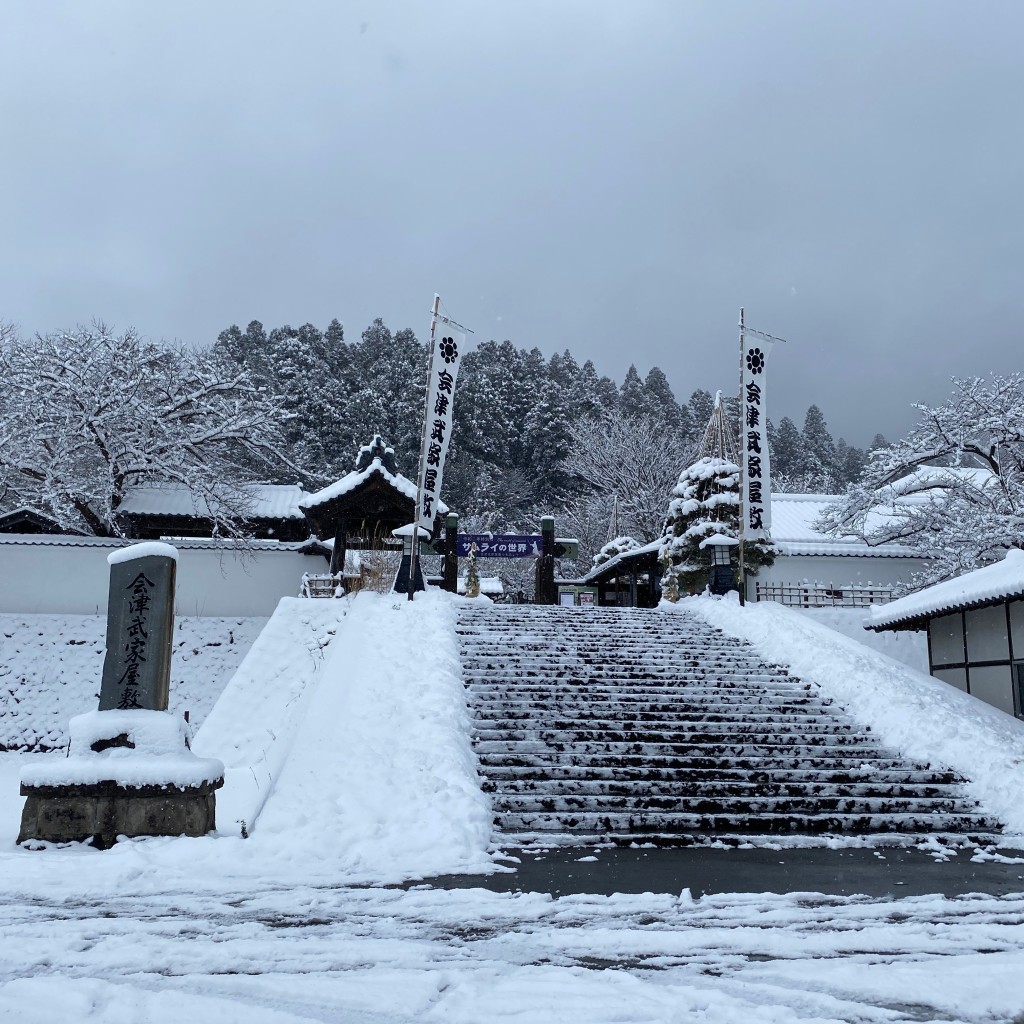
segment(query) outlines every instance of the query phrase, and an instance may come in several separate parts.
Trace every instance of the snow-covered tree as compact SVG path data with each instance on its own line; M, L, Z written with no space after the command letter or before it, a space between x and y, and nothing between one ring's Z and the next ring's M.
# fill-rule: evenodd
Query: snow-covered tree
M814 493L836 493L842 482L842 474L838 466L834 440L828 428L822 412L818 406L812 404L807 411L802 432L803 450L803 464L801 468L807 480L807 490Z
M1024 374L955 380L953 396L941 407L916 406L921 420L906 438L888 446L873 449L860 483L849 486L845 499L825 511L820 526L838 534L855 534L873 545L895 541L913 546L933 559L924 573L913 582L915 586L939 581L1002 558L1009 548L1024 548Z
M769 435L771 458L772 490L794 492L802 490L803 478L803 470L806 460L803 438L799 430L789 417L782 417L777 427L769 426Z
M679 467L685 464L690 450L689 439L652 418L607 416L600 420L578 421L569 427L575 445L566 460L566 469L590 485L597 495L617 496L621 523L627 532L647 543L661 536L664 519L665 499L678 479Z
M635 538L628 536L621 536L615 538L604 545L597 554L593 555L592 562L593 567L599 566L622 554L634 550L642 546Z
M635 365L630 364L619 393L619 409L622 415L628 418L634 418L649 414L646 391Z
M293 481L302 472L286 454L279 426L286 415L279 400L253 382L249 374L214 351L201 352L143 342L133 330L117 335L103 324L26 340L11 335L0 343L0 473L2 477L1 510L26 505L49 514L65 527L100 535L118 534L116 513L127 487L141 482L174 481L188 485L198 501L206 503L224 531L229 533L246 512L249 499L238 483L253 479L253 467L261 467L266 478L284 474Z
M739 487L741 468L725 458L705 456L683 470L673 491L665 527L665 550L670 566L663 581L663 589L670 582L667 578L670 573L684 591L702 588L709 575L709 553L700 548L700 543L709 537L718 534L739 539ZM762 542L746 542L744 559L747 573L755 573L758 567L774 563L775 551L772 545Z

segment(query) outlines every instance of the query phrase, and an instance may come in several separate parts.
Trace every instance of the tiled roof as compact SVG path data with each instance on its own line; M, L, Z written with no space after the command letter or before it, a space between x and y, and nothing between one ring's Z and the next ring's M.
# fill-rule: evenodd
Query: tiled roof
M773 493L771 497L771 537L782 555L822 555L892 557L922 557L920 551L907 545L891 543L872 546L855 536L834 537L815 529L814 524L827 506L843 499L839 496L812 494Z
M353 471L319 491L304 497L300 503L302 508L311 509L352 492L374 475L378 475L402 495L415 503L417 496L417 484L401 474L392 473L384 466L379 458L375 458L365 469ZM445 504L438 501L436 506L438 514L445 515L449 510Z
M873 607L868 624L870 628L877 630L890 629L961 609L1002 603L1005 600L1024 596L1024 551L1014 549L1007 552L1003 560L919 591L885 605Z
M161 483L131 487L127 490L118 510L119 514L184 516L198 518L208 518L211 514L209 505L203 497L195 495L187 486L179 483ZM298 504L307 494L299 485L253 485L244 486L251 503L246 515L253 518L294 519L304 518Z
M111 550L138 543L140 541L117 538L75 535L41 534L0 534L0 545L13 546L91 547ZM215 538L173 538L169 541L179 550L200 549L284 550L289 551L299 551L306 542L280 542L275 540Z

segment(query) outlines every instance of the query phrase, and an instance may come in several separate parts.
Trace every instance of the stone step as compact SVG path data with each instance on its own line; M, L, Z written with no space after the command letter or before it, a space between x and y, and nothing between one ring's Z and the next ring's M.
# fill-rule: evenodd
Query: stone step
M955 773L902 759L811 685L762 660L748 643L706 626L697 616L646 611L474 607L458 617L467 702L474 722L474 747L501 833L600 834L622 840L633 836L684 837L697 834L992 833L1000 824L979 812Z
M770 767L788 758L814 762L820 767L842 760L869 763L887 756L879 748L861 744L834 746L760 743L704 744L629 742L577 744L522 740L511 742L478 740L474 745L478 755L496 755L507 758L529 758L535 760L545 754L555 754L565 758L584 758L611 763L621 763L629 757L652 758L656 757L697 760L704 758L742 762L757 761Z
M477 750L478 762L488 773L496 767L525 769L532 771L552 771L562 768L576 768L586 771L644 769L680 772L708 771L719 772L735 771L749 773L753 777L770 777L779 772L826 772L868 776L878 772L901 771L931 772L931 767L899 759L890 754L866 759L860 751L831 752L824 758L820 748L814 748L812 753L800 749L776 752L770 756L753 755L739 756L731 752L712 752L701 748L682 754L658 754L650 752L609 754L606 750L562 752L545 748L518 753L496 744L494 751ZM937 775L945 777L950 773L937 771Z
M867 731L859 730L851 721L828 715L806 716L802 718L765 715L756 720L724 716L707 716L695 711L688 713L665 711L647 714L627 713L617 717L609 717L606 708L599 713L568 715L553 713L544 717L543 729L564 732L590 731L609 734L648 732L658 733L681 732L703 736L713 735L744 736L755 734L790 735L833 735ZM474 729L479 734L497 731L536 731L540 726L535 715L511 713L504 715L483 714L478 711L474 718Z
M697 788L713 785L744 785L753 788L772 787L835 785L840 787L869 786L958 786L964 781L952 772L935 771L926 767L918 769L894 767L883 770L870 766L867 771L858 770L863 763L859 761L846 768L801 766L769 770L765 768L716 766L712 767L692 767L689 761L678 761L662 767L649 766L638 756L636 765L582 765L554 764L546 766L506 764L495 758L496 763L487 766L487 780L504 788L521 782L525 784L549 783L554 787L570 782L574 790L592 783L596 785L640 781L646 784L684 781Z
M562 817L569 813L634 815L641 812L659 811L669 813L710 815L729 814L758 815L825 815L956 814L958 802L950 799L828 796L751 796L740 798L677 795L656 791L648 794L623 796L551 796L520 794L495 795L492 801L493 811L504 814L548 813ZM976 805L970 805L971 813L975 812Z
M831 714L824 708L743 707L737 714L736 705L711 708L696 700L584 700L577 696L571 700L546 701L536 700L469 700L469 708L476 721L503 722L536 721L539 711L561 721L569 719L581 722L599 721L610 718L617 722L630 720L644 723L661 721L715 723L738 722L800 725L820 721L852 721L846 718Z
M607 797L642 797L657 793L663 796L741 799L773 797L788 798L870 798L889 799L966 800L966 795L961 784L931 784L923 782L880 782L874 781L812 782L803 777L791 778L787 781L755 782L744 780L695 779L691 776L679 774L666 778L645 777L627 781L608 781L591 778L574 780L571 789L572 798ZM500 800L520 796L568 798L564 779L510 778L491 776L481 787Z
M614 749L620 746L633 747L639 744L644 748L661 746L722 747L752 746L784 750L792 747L864 749L877 750L877 745L871 737L838 726L831 731L767 732L761 728L751 732L702 729L692 730L656 729L631 730L623 726L618 729L560 728L556 722L527 729L474 727L474 738L482 744L495 743L517 744L527 742L535 744L564 745L590 744L606 749Z
M755 677L747 677L736 674L725 677L688 677L675 674L653 674L629 676L613 675L583 675L568 673L477 673L465 672L464 679L470 689L518 693L535 691L542 697L552 692L578 695L580 691L609 692L621 691L660 694L675 690L698 696L704 695L744 693L752 696L775 696L794 699L804 695L817 696L810 684Z
M510 813L500 817L501 834L544 831L553 834L576 832L588 834L613 833L697 833L705 835L744 833L753 835L770 834L832 834L839 835L896 833L911 834L948 833L990 835L999 831L1001 827L997 821L983 815L966 813L952 815L899 813L895 814L859 815L720 814L712 815L650 811L627 815L608 815L581 813L562 816L528 813Z
M661 687L653 691L612 687L593 688L582 692L578 688L544 689L533 687L524 688L492 687L485 688L475 685L467 690L471 705L499 705L535 708L543 713L548 708L563 705L577 706L582 702L589 706L605 703L627 705L633 703L663 705L707 709L709 713L737 713L737 709L767 709L784 711L791 708L815 711L834 707L834 701L809 693L789 694L782 697L772 694L729 691L712 694L693 688L689 690Z

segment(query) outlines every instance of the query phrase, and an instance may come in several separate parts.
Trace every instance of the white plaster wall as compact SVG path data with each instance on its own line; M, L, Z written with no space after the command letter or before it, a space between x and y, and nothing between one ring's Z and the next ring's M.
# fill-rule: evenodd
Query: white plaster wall
M302 573L327 571L323 556L308 556L290 550L245 552L210 549L180 549L177 576L176 615L191 616L270 616L282 596L298 596ZM0 613L103 614L106 610L110 570L105 558L114 547L98 546L86 547L0 544Z
M794 585L805 582L840 587L851 585L889 587L906 580L926 564L923 559L868 556L780 555L771 567L761 568L755 577L750 577L749 594L754 595L754 582Z

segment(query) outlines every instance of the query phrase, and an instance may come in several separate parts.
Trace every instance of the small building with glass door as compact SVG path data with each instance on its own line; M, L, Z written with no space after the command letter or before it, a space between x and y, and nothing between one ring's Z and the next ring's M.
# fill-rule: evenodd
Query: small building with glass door
M927 630L930 672L934 676L1018 718L1024 718L1024 551L1013 549L999 562L872 609L866 628L877 631L894 630Z

